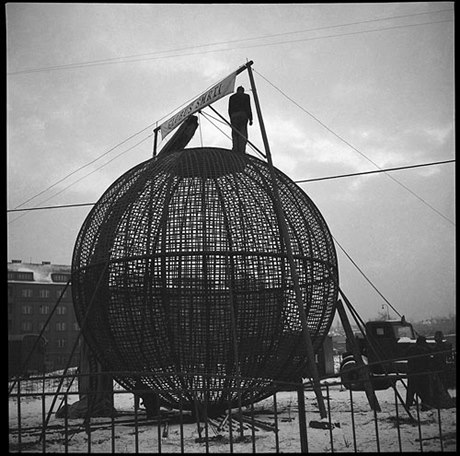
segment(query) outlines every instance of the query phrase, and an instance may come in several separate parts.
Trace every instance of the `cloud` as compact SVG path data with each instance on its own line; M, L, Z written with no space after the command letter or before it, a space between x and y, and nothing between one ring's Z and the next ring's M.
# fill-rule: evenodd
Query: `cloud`
M372 81L365 80L358 82L357 81L351 82L350 81L344 82L339 82L332 85L330 92L330 96L332 100L331 104L335 104L336 101L347 104L356 104L356 100L358 96L362 100L372 96L375 92L374 83L373 85Z
M453 132L452 131L452 125L446 125L448 126L443 126L435 128L429 128L425 131L428 135L435 143L439 143L441 145L446 143L451 137Z
M302 170L310 170L314 169L314 165L327 165L332 169L348 170L346 171L351 172L362 169L364 161L362 157L348 145L324 130L323 134L316 132L312 133L310 129L303 128L295 121L285 119L279 116L270 115L267 119L267 127L270 131L271 142L273 142L273 148L280 156L279 161L283 167L295 174Z
M435 166L431 166L433 167L420 168L418 171L418 175L422 177L429 177L437 175L441 172L440 168Z
M232 59L225 59L209 54L203 54L194 56L167 58L169 57L162 58L158 60L148 58L141 64L143 76L148 73L152 76L152 70L159 77L175 78L171 82L177 82L177 89L191 96L194 95L188 90L182 90L189 88L191 82L195 85L201 87L203 91L210 85L218 82L232 72L237 69L238 65L234 64ZM184 75L188 76L184 80Z
M423 125L416 125L397 131L389 132L383 128L373 127L366 127L354 128L350 130L351 143L358 146L357 148L380 167L391 167L401 165L408 165L430 160L437 159L441 156L448 157L453 138L451 125L447 125L428 128Z

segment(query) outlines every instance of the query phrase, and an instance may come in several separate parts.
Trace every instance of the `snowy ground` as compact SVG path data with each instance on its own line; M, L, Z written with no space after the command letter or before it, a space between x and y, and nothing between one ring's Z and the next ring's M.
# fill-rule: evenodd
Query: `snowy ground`
M332 422L340 424L331 430L307 427L308 452L355 452L354 439L356 439L356 452L421 452L456 451L456 408L424 411L419 412L421 426L410 422L407 414L399 403L398 410L400 426L396 426L395 394L393 389L376 392L382 411L377 414L377 421L368 405L365 393L353 392L353 416L351 412L350 392L339 385L330 385L329 390L329 404ZM168 453L181 452L181 426L175 421L169 425L167 436L163 436L164 426L148 425L142 424L143 414L139 415L136 440L136 428L134 424L121 424L121 420L133 415L133 395L126 393L115 395L115 406L122 416L116 417L113 430L109 418L92 419L92 424L105 423L105 427L92 429L89 435L79 425L83 420L68 420L69 427L78 430L68 441L67 452L113 452L122 453L147 452L160 452ZM49 394L44 402L40 396L25 397L21 401L19 411L17 400L11 396L9 402L9 448L11 452L18 451L18 411L21 416L21 452L66 452L65 440L63 432L64 420L51 416L45 440L40 442L38 431L31 428L41 426L54 397ZM282 392L277 394L279 452L300 452L299 424L296 392ZM231 451L228 428L217 437L212 427L208 427L208 436L213 438L207 443L196 443L195 439L199 436L196 424L187 422L183 427L184 452L219 453ZM253 439L251 429L245 429L243 443L233 443L233 452L276 452L276 437L275 432L258 428ZM273 399L269 398L254 405L255 419L274 425ZM320 419L314 393L307 391L305 395L307 424ZM398 390L405 399L405 388L398 382ZM415 405L410 409L412 416L417 417L417 411ZM76 401L78 396L69 396L69 403ZM456 398L456 390L448 390L451 396ZM239 434L234 430L233 438Z

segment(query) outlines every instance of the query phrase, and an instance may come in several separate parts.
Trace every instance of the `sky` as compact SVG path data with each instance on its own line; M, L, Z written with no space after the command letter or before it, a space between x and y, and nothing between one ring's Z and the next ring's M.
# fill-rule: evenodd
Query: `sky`
M132 167L152 157L152 130L186 103L251 59L274 165L295 181L443 161L454 160L454 63L453 2L386 3L178 4L6 3L7 69L7 210L96 202L113 182ZM365 320L388 310L390 317L397 317L381 295L401 314L415 321L432 317L456 315L455 162L418 168L299 184L321 212L335 240L338 258L340 287ZM37 263L71 264L74 242L91 206L7 212L7 258ZM200 127L188 147L211 146L231 148L230 128L201 114ZM249 129L249 138L260 150L264 149L257 118ZM247 71L237 77L236 85L243 85L252 98ZM212 106L227 117L227 97ZM208 107L203 112L216 117Z

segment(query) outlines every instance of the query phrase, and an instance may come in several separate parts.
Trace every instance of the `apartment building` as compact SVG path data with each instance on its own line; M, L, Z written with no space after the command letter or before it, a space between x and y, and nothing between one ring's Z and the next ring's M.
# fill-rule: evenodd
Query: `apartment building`
M65 368L79 332L79 327L75 317L72 300L71 288L69 282L71 275L71 268L67 265L57 265L44 261L40 264L30 263L25 263L20 260L14 260L8 264L8 317L9 359L9 365L20 365L26 356L23 343L22 355L20 351L20 341L28 339L30 343L31 336L40 334L44 327L43 335L45 340L44 351L44 371L49 372ZM77 365L78 361L79 351L77 346L74 356L72 365ZM55 306L60 298L59 304Z

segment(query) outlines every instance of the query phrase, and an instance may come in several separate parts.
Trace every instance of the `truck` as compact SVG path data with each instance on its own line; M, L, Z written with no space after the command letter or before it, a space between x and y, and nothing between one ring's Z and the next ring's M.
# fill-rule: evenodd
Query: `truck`
M389 388L398 376L406 377L408 370L408 362L407 358L409 349L416 342L417 336L412 325L403 317L399 320L368 321L365 325L365 337L362 333L354 334L363 363L367 364L370 380L375 391ZM364 385L359 376L358 366L351 345L351 341L347 340L346 351L343 355L340 367L340 374L345 388L353 390L364 390ZM446 354L446 367L445 378L450 386L455 385L455 353L452 349L452 344L444 340L446 349L450 352ZM435 348L435 340L427 339L429 345Z

